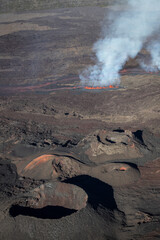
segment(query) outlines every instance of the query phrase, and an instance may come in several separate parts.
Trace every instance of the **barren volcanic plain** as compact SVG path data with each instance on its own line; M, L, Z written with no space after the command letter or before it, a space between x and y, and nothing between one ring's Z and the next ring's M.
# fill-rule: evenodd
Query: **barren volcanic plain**
M99 38L103 19L108 12L115 11L119 14L123 6L116 5L108 7L86 7L68 8L13 14L0 14L0 147L0 239L11 240L52 240L73 240L77 239L90 240L120 240L143 239L148 240L160 238L160 114L160 73L145 73L133 59L128 61L121 72L121 83L119 88L99 90L87 90L80 86L79 74L87 66L93 63L92 45ZM144 49L138 57L142 55L147 58L147 53Z

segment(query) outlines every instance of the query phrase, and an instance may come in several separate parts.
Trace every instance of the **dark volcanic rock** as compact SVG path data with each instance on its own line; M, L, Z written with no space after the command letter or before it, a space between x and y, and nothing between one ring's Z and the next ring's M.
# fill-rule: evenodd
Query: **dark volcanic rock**
M2 160L1 158L0 163L0 184L6 184L15 185L18 175L17 174L17 170L15 165L9 161L7 160Z
M158 207L160 204L160 183L159 178L160 170L160 159L157 159L151 162L150 162L139 168L140 170L141 176L136 183L132 183L123 187L123 189L118 187L114 189L114 194L117 205L119 209L125 213L127 225L131 227L127 229L129 230L131 239L134 235L136 238L138 231L142 237L145 233L146 239L149 239L150 233L151 230L155 231L159 229L160 223L160 211ZM142 238L137 238L140 239ZM133 233L134 230L134 234Z

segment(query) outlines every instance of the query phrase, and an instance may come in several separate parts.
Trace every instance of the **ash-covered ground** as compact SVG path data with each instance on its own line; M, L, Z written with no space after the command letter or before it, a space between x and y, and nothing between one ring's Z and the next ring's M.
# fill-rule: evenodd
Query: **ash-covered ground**
M160 82L160 73L145 73L134 60L129 60L122 71L121 84L119 88L94 91L90 90L86 91L77 87L80 85L79 74L84 68L93 62L92 44L99 38L102 20L108 11L117 11L117 15L121 12L122 6L118 6L104 8L98 7L89 7L69 8L18 14L8 14L0 15L0 148L0 239L13 240L19 239L32 240L58 240L90 239L103 240L160 239L160 128L160 96L159 92ZM147 53L144 49L140 54L147 58Z

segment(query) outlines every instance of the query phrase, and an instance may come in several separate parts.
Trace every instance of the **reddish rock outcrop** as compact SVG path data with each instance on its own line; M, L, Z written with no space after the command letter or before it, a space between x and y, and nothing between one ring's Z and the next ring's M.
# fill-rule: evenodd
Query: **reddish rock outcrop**
M78 210L82 209L86 206L88 197L84 190L77 186L71 184L56 182L49 182L45 184L43 184L39 187L35 189L31 192L31 196L27 201L27 206L33 208L42 208L48 206L59 206L71 209Z

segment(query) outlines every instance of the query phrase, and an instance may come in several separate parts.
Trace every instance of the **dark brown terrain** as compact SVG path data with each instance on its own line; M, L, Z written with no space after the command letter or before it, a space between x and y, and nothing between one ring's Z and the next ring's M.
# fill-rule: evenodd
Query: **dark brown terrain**
M84 68L93 62L92 44L100 37L101 23L107 11L115 11L119 14L123 6L118 5L104 8L96 7L65 8L45 11L0 15L0 151L0 239L13 240L59 240L91 239L98 240L129 240L133 239L142 240L160 239L160 110L160 73L144 73L137 64L135 60L129 60L123 70L120 88L100 90L84 90L80 85L79 74ZM147 57L147 53L143 49L141 56Z

